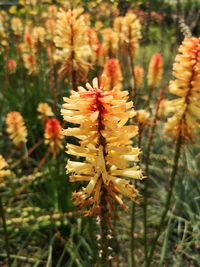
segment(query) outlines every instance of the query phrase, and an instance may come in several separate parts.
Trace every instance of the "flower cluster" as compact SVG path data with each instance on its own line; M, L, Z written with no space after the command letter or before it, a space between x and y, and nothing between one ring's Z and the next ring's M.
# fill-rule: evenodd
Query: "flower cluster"
M14 112L9 112L6 117L7 133L8 133L10 138L16 146L18 146L22 143L26 143L27 139L27 130L23 118L19 112L13 111Z
M175 80L171 81L169 87L169 91L174 95L178 96L178 98L167 102L167 109L168 113L174 113L172 117L168 118L168 120L165 126L165 132L168 133L176 140L180 134L186 140L191 139L195 136L195 132L200 126L199 120L200 118L200 86L199 88L200 80L200 38L191 37L193 38L185 38L182 44L179 49L179 54L176 56L174 65L173 66L173 73Z
M133 149L131 139L137 135L139 129L134 125L126 125L127 121L135 115L132 102L127 102L128 96L128 92L120 90L116 87L109 91L104 92L102 86L98 86L98 81L94 78L92 86L87 83L86 88L78 87L78 92L72 91L70 98L64 98L64 102L61 112L65 121L79 126L73 128L69 127L64 130L64 136L75 136L79 140L77 145L71 144L67 144L67 153L81 158L78 162L69 160L66 167L70 176L70 181L73 182L81 181L88 182L88 185L79 191L74 193L73 197L76 203L81 207L90 206L91 208L88 214L93 214L97 212L101 206L101 195L106 192L110 198L118 202L122 207L127 208L122 199L121 194L135 201L138 191L126 178L139 179L143 178L142 172L136 164L140 152L138 148Z

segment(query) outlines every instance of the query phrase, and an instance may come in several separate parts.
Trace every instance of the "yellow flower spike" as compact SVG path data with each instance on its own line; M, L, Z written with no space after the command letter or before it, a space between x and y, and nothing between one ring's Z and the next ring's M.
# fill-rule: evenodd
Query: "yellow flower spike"
M167 101L166 107L167 113L173 113L172 117L170 117L165 125L165 132L169 134L172 138L177 139L180 133L183 139L188 140L192 140L195 136L196 132L200 127L200 107L199 103L200 99L200 91L199 87L200 81L200 38L191 37L193 38L185 38L182 44L179 48L179 54L176 56L174 65L173 66L173 73L175 80L171 81L169 87L169 92L179 97L173 100Z
M114 32L111 28L107 28L102 30L103 42L103 49L105 58L112 58L117 56L118 48L118 37L116 32Z
M100 209L101 203L101 196L104 191L115 201L117 201L123 208L128 209L122 199L122 195L127 196L134 201L137 195L137 191L133 185L126 178L137 179L143 179L142 172L137 165L140 150L137 148L133 148L131 139L137 135L139 129L134 125L125 125L127 121L135 115L132 102L127 102L128 98L128 92L120 90L116 87L109 91L103 91L103 82L98 86L98 80L94 79L92 85L87 82L86 88L78 87L78 92L72 91L70 98L64 98L64 102L61 112L65 121L79 125L74 128L67 128L62 133L67 136L75 136L78 140L78 145L67 144L67 154L80 157L85 161L73 161L69 160L66 167L69 174L69 178L71 182L80 182L78 181L88 182L88 185L77 192L73 193L73 198L76 204L82 208L89 207L89 211L85 215L96 215Z
M1 154L0 157L0 187L4 182L4 178L10 175L10 170L8 170L8 165L6 161L5 160Z
M26 143L27 141L27 130L25 125L24 120L20 113L18 112L12 111L14 112L9 112L6 117L7 133L8 133L10 138L16 146L18 146L22 143Z
M23 26L22 22L20 18L14 17L13 19L12 17L11 24L11 28L14 34L14 35L19 36L21 36L23 32Z
M124 50L126 53L127 47L129 47L129 52L131 55L133 61L135 57L137 52L139 41L139 40L141 37L141 25L136 15L131 13L127 13L123 18L121 24L122 22L121 31L121 37L124 42L124 43L121 45L125 47L122 49L126 49Z
M91 48L88 43L87 35L86 33L88 29L83 14L82 16L83 10L82 8L77 8L77 9L65 11L61 9L58 13L57 18L58 18L56 28L56 35L54 39L55 44L58 49L57 52L57 57L58 61L64 61L59 72L60 76L68 75L76 71L77 80L85 80L88 72L91 65L90 61L92 54Z

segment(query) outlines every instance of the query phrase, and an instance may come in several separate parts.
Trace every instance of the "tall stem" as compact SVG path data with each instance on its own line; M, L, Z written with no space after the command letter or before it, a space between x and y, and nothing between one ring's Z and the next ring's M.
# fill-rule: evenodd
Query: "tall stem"
M106 190L104 190L101 199L101 215L100 219L101 233L101 247L102 251L101 256L101 267L109 267L111 263L110 264L109 257L110 252L109 249L109 244L108 240L109 230L109 215L108 215L109 213L107 205L106 196Z
M2 197L0 195L0 215L2 219L3 227L4 236L5 240L5 246L7 255L8 267L11 267L11 260L10 256L9 243L8 234L7 230L6 219L5 215L2 201Z
M146 160L145 169L146 175L148 178L149 174L149 167L151 151L152 143L153 145L154 133L155 131L158 118L158 114L160 103L163 98L163 91L161 90L159 99L156 106L156 109L153 121L153 124L149 131L148 146L147 144ZM148 188L149 184L148 180L147 180L144 187L144 198L143 213L144 213L143 217L144 235L144 245L145 259L145 263L147 259L148 250L147 243L147 208L148 192Z
M132 267L135 267L136 266L135 261L135 228L136 218L135 213L136 203L134 202L132 203L132 207L131 224L131 262ZM141 148L142 134L142 129L139 128L138 143L138 148Z
M130 99L131 100L133 100L136 96L136 79L134 69L134 63L133 56L131 52L131 48L129 43L128 51L129 50L130 63L131 67L132 80L133 80L132 88L129 93Z
M174 186L175 182L175 178L178 170L178 164L180 156L181 148L181 144L182 140L181 131L180 132L177 141L175 149L174 160L173 168L171 174L170 178L169 189L165 205L165 208L162 215L155 238L154 238L152 246L145 266L148 267L151 265L152 260L153 256L157 243L159 237L164 227L166 217L169 210L172 196Z

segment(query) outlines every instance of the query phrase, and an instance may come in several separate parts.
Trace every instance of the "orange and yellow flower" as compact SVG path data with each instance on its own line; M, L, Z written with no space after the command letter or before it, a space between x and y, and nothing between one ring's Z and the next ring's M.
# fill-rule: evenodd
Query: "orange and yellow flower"
M62 128L59 121L55 118L53 118L47 120L45 126L45 131L44 136L45 140L45 144L49 145L49 149L52 154L53 152L53 154L55 157L58 153L63 147L62 142L63 136L62 132Z
M109 199L113 199L119 203L122 207L127 208L122 199L121 195L128 197L134 201L137 195L137 189L126 179L143 179L142 172L136 163L140 152L139 148L133 148L131 139L137 135L139 129L134 125L125 125L135 114L132 101L128 102L128 92L119 90L117 87L109 91L103 91L102 85L98 86L98 81L94 78L92 86L87 83L86 88L78 87L78 92L72 91L70 98L64 98L64 102L61 112L65 121L74 124L79 125L73 128L69 127L64 131L64 136L75 136L79 141L79 145L67 144L67 154L80 157L86 160L74 161L69 160L66 167L69 174L71 182L83 181L89 183L79 191L73 193L73 197L76 203L81 207L90 206L90 209L87 214L90 215L98 212L101 206L101 195L106 192L110 196Z
M176 78L170 82L169 89L170 93L174 95L178 96L178 98L167 102L167 108L168 113L173 113L173 116L169 118L165 126L165 132L171 135L176 140L180 135L186 140L190 140L194 137L196 132L200 127L200 86L200 38L191 37L193 38L185 38L183 42L179 48L179 54L176 56L174 65L173 66L173 76Z
M18 146L22 143L26 143L27 141L27 130L23 118L19 112L13 111L14 112L9 112L6 117L7 133L8 133L10 138L15 145Z

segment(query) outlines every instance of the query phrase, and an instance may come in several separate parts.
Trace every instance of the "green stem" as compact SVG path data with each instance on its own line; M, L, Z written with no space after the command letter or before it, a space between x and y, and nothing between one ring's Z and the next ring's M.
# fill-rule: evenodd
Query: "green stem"
M107 205L106 196L106 190L104 190L101 199L101 215L100 219L101 233L101 247L102 251L101 256L101 267L109 267L111 263L110 264L109 258L110 252L108 248L109 246L108 236L109 234L109 225L108 227L109 219L109 213Z
M137 266L135 264L135 230L136 218L135 213L136 203L134 202L132 203L132 207L131 224L131 257L132 267L133 267ZM142 134L142 129L139 128L138 143L138 148L141 148ZM137 184L136 182L135 185Z
M131 266L133 267L137 266L135 264L135 223L136 219L135 212L135 202L133 202L132 205L132 214L131 229L131 262L132 262Z
M147 144L146 160L145 169L146 175L148 178L149 174L149 167L151 151L152 143L153 145L154 133L155 131L158 118L158 114L160 103L163 98L163 92L161 89L160 94L160 96L156 106L156 109L153 121L153 124L149 131L148 146ZM146 263L148 254L147 237L147 209L148 191L149 184L148 179L145 183L144 188L144 201L143 210L144 216L143 216L144 234L144 247L145 257L145 261Z
M152 246L150 250L149 256L148 258L145 266L148 267L151 265L152 260L153 256L157 243L159 237L164 227L166 217L169 210L172 196L174 186L175 182L175 178L178 170L178 164L180 156L181 146L182 137L180 132L178 137L175 149L174 160L173 168L171 173L170 180L169 189L165 205L165 208L162 215L155 238L154 238Z
M136 96L136 79L134 71L134 61L133 56L131 52L131 50L130 43L128 47L128 48L130 60L131 71L132 79L133 82L131 91L129 92L130 100L133 100Z
M11 267L10 250L9 249L9 242L7 229L6 220L5 214L2 201L2 197L0 195L0 215L2 219L3 227L4 236L5 240L5 246L7 255L8 267Z

